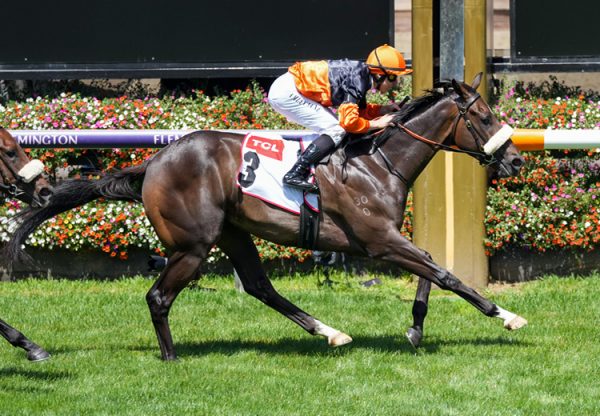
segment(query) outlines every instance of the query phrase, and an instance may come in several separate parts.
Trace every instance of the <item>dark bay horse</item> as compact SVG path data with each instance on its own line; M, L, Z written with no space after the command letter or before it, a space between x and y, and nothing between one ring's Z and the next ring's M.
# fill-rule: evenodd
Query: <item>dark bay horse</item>
M8 131L0 127L0 170L2 178L0 185L0 192L34 206L43 206L47 204L52 192L52 188L42 174L44 165L38 160L30 161L25 153ZM51 357L46 351L31 341L20 332L0 319L0 334L12 345L26 350L28 359L32 361L39 361Z
M141 165L110 173L93 180L70 180L57 185L51 202L47 207L26 212L6 249L12 259L19 257L22 244L30 233L45 220L59 213L99 198L141 201L155 231L170 253L168 264L146 296L163 360L175 359L176 355L168 320L169 311L180 291L198 276L200 266L213 245L217 245L231 260L246 292L278 311L311 334L324 336L333 347L351 342L349 336L322 323L287 300L274 289L264 271L250 234L284 245L297 245L299 234L299 217L244 194L236 185L243 135L216 131L201 131L192 133L171 144ZM322 200L321 223L317 250L346 252L353 255L391 261L421 278L414 310L415 322L408 335L412 342L419 342L431 282L462 297L485 315L502 319L507 329L518 329L528 322L491 302L434 262L429 254L416 247L400 233L409 187L439 149L466 152L487 165L493 165L501 176L515 175L523 164L523 160L509 138L508 127L502 127L488 106L476 91L481 79L480 74L471 86L455 81L444 83L443 92L432 91L404 106L395 117L396 122L373 140L354 138L345 151L338 149L327 165L319 165L316 172Z

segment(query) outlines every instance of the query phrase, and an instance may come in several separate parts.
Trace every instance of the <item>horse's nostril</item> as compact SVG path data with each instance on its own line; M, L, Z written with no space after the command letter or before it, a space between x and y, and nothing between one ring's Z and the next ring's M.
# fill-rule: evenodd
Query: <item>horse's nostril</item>
M38 193L40 197L45 198L46 198L50 197L53 193L53 192L52 188L49 188L45 187L41 189L40 189Z
M521 158L517 157L511 161L511 163L514 167L519 168L524 165L524 160Z

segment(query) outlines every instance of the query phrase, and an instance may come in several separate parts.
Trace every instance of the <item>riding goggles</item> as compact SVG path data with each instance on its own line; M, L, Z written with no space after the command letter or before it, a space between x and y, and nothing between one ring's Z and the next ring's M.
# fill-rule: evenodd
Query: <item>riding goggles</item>
M394 74L387 74L385 75L388 81L392 83L394 82L398 79L398 75Z

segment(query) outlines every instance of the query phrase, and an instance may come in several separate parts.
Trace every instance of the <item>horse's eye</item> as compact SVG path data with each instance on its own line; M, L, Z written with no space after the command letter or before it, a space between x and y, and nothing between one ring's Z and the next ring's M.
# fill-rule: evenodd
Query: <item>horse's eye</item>
M16 152L12 150L9 150L5 152L6 156L12 159L16 157Z
M491 116L487 115L489 116L484 117L482 120L483 124L486 125L490 125L491 123Z

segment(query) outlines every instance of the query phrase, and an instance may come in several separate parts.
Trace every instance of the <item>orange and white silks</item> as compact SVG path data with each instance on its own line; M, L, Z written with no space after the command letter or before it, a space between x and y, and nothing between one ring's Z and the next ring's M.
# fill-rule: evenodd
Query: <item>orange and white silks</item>
M369 120L378 117L380 112L380 105L366 105L366 92L371 86L371 77L367 66L361 62L345 60L329 61L322 60L320 61L311 61L299 62L291 66L288 71L293 77L297 90L301 95L326 107L338 107L338 114L339 124L346 132L355 133L363 133L367 131L370 125Z
M329 68L327 62L323 60L321 61L315 61L297 62L287 70L293 75L296 87L302 95L327 107L332 106L331 95L331 87L328 74Z

